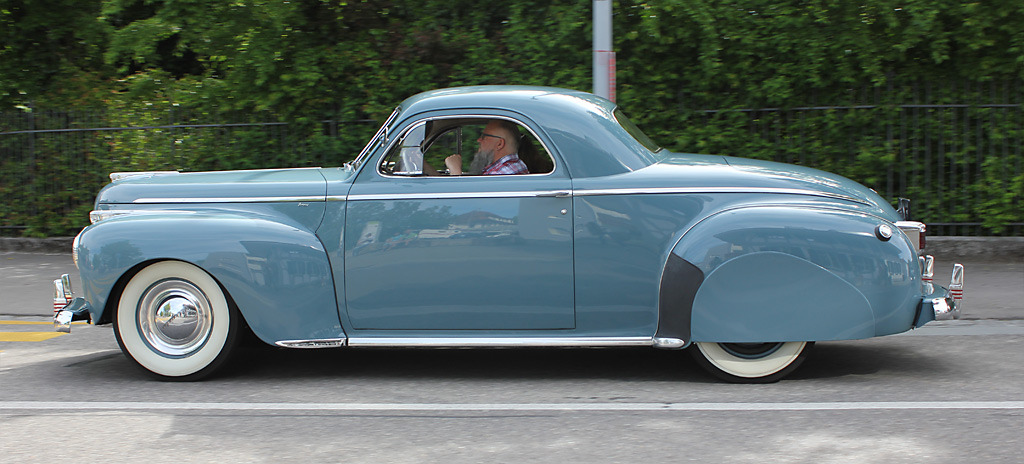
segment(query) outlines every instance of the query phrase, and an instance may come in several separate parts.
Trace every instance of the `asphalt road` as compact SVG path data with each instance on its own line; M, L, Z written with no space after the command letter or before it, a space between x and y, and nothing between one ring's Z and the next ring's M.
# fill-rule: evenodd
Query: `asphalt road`
M53 336L48 320L53 278L74 269L68 256L0 252L0 340L22 339L39 341L0 341L0 462L323 462L610 462L668 460L676 462L797 463L1019 463L1024 450L1024 263L965 261L968 305L964 320L934 323L906 334L856 341L818 343L807 362L792 377L771 385L733 385L714 382L683 352L649 350L285 350L246 345L226 374L199 383L155 382L129 364L118 350L109 326L75 325L70 335ZM949 269L940 261L936 282L948 281Z

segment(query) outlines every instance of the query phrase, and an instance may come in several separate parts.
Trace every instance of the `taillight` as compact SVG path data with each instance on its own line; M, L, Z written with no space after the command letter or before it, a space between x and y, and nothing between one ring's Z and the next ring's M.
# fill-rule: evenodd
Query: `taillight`
M920 222L912 221L899 221L894 224L910 239L912 244L917 247L919 253L924 250L925 245L926 225Z

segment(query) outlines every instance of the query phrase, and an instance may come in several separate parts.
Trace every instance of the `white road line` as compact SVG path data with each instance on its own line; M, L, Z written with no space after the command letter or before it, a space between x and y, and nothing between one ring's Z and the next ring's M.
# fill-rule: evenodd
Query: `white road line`
M464 411L695 411L826 411L849 410L1017 410L1024 409L1024 401L868 402L742 403L482 403L478 404L416 403L246 403L240 402L222 403L96 402L0 401L0 411L51 411L74 412L93 410L144 410L151 411L184 410L277 411Z

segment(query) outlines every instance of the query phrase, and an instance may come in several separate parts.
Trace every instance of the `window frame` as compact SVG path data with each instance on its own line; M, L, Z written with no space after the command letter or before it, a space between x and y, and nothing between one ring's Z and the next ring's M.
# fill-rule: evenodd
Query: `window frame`
M501 115L475 114L459 114L455 115L444 115L423 117L414 121L406 126L399 135L391 139L380 157L374 169L378 176L389 179L399 178L404 179L423 179L474 178L485 177L481 175L471 175L452 176L448 175L432 176L422 174L416 175L399 175L387 173L382 168L394 148L403 141L405 136L409 134L418 127L432 121L440 120L461 119L468 120L477 119L483 121L498 119L513 122L533 138L533 143L539 144L539 149L546 153L552 163L552 168L549 172L539 173L513 174L501 174L491 175L486 177L506 177L510 178L527 177L539 177L552 175L559 169L559 159L532 127L520 120L512 117ZM463 124L457 124L438 133L431 139L427 149L443 134ZM426 136L423 140L429 140Z

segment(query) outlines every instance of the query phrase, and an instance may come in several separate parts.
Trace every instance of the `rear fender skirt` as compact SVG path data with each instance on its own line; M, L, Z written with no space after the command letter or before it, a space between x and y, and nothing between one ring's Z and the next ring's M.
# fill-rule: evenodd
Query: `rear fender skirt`
M683 234L671 253L702 271L704 278L693 299L689 342L739 342L814 341L856 339L901 332L912 328L921 296L920 271L915 250L901 233L886 239L876 235L877 228L890 223L878 217L834 207L823 208L806 206L754 205L720 212L704 219Z
M709 274L695 296L693 306L692 341L707 342L749 342L833 340L867 338L875 335L874 317L868 300L853 286L826 270L805 260L779 252L760 252L741 256L724 263Z

